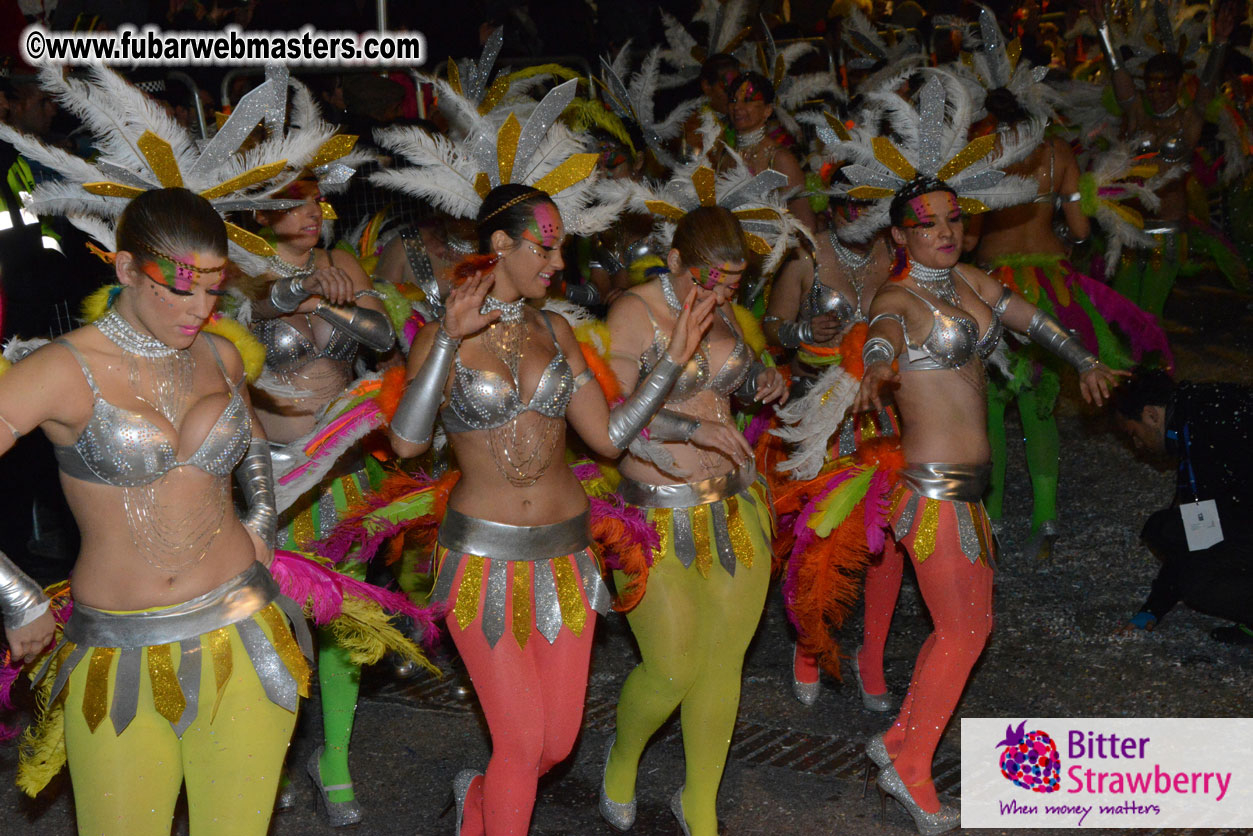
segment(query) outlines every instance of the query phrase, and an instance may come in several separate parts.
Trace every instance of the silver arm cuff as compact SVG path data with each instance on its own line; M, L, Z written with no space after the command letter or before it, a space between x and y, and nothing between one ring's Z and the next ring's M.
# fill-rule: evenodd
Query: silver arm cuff
M0 610L6 630L13 630L28 625L49 609L49 601L39 584L21 571L7 556L0 552Z
M236 478L243 492L248 511L242 523L257 534L268 547L275 548L277 544L277 512L273 468L269 442L263 439L253 438L244 457L236 471Z
M740 386L735 393L738 398L742 401L754 401L757 389L757 379L768 367L757 358L750 365L748 372Z
M881 362L890 364L895 356L895 351L890 341L882 337L874 337L866 341L863 348L863 363L866 368L875 363Z
M409 383L391 422L391 431L398 437L413 444L426 444L431 438L438 409L443 400L443 391L457 351L460 341L449 336L440 325L431 350L417 374Z
M269 301L276 310L286 313L293 313L301 303L312 295L303 285L304 276L298 276L288 279L279 279L271 284L269 296Z
M661 409L648 425L649 441L670 441L687 442L701 425L699 420L665 409Z
M1118 47L1114 44L1112 33L1107 21L1103 21L1097 28L1098 38L1112 74L1124 69Z
M1204 67L1199 78L1202 86L1208 88L1213 86L1219 79L1226 60L1228 41L1221 41L1212 44Z
M385 313L355 306L349 307L339 307L320 303L315 309L313 313L336 328L351 336L354 340L371 349L381 352L390 349L394 343L395 337L390 321Z
M1088 351L1079 339L1063 328L1059 322L1041 310L1037 310L1028 327L1028 337L1035 343L1056 356L1073 367L1082 375L1100 363L1098 358Z
M609 418L608 433L611 443L620 450L625 450L662 407L682 369L666 352L648 375L625 401L612 409Z
M1064 217L1059 217L1054 224L1054 232L1057 237L1066 243L1073 246L1077 246L1087 242L1091 236L1080 238L1073 233L1070 228Z
M786 348L796 348L803 343L810 343L814 341L811 321L807 320L803 322L789 321L781 321L778 330L778 338L780 345Z

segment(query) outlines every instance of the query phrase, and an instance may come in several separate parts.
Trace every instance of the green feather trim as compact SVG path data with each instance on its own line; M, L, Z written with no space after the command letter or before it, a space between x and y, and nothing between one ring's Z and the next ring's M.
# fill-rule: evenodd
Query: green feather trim
M1003 255L992 260L989 265L994 269L1006 265L1015 271L1015 278L1018 279L1018 271L1028 268L1040 268L1046 270L1058 269L1061 261L1066 257L1058 254L1033 253Z
M1097 213L1099 206L1098 186L1094 174L1086 172L1079 177L1078 184L1078 190L1080 197L1079 205L1083 214L1088 217L1094 217Z
M873 467L867 467L857 475L849 479L834 489L832 493L818 503L815 513L811 518L811 526L817 536L825 538L848 517L858 503L866 496L872 478L877 469ZM815 515L818 519L813 521Z
M385 281L375 281L372 287L382 295L382 304L396 334L400 335L404 333L404 327L411 315L413 310L410 302L393 283Z
M1115 369L1130 369L1135 365L1122 340L1115 335L1109 324L1099 312L1095 305L1077 283L1071 286L1072 298L1087 314L1096 336L1098 347L1098 357L1105 365Z

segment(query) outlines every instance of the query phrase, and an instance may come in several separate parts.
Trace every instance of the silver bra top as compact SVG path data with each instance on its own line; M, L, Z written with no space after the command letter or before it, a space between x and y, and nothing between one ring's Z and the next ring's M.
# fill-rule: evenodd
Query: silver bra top
M821 282L815 274L809 291L802 300L799 315L800 321L808 321L820 315L833 313L837 315L841 327L857 321L860 317L860 311L857 305L837 290Z
M959 369L974 359L986 360L994 351L1003 331L1000 319L1013 292L1006 286L996 304L988 304L963 277L962 282L991 309L992 319L985 334L979 338L977 324L973 318L964 314L952 315L942 312L928 299L907 287L903 288L924 303L932 312L932 326L928 334L920 343L912 340L903 317L893 313L878 314L870 324L882 319L890 319L899 323L905 335L906 351L898 358L901 371L921 371Z
M543 318L557 352L544 370L529 402L523 404L513 381L507 376L488 370L465 367L458 356L455 362L455 373L448 405L441 409L441 419L448 434L497 428L512 421L525 411L533 411L550 418L559 419L563 417L577 387L575 379L545 313Z
M75 356L93 393L94 403L91 417L73 445L54 446L54 453L60 470L75 479L118 487L132 487L150 484L178 467L191 466L216 476L229 476L245 453L252 437L251 419L238 385L227 382L232 391L231 399L195 452L185 460L179 461L174 446L163 431L139 413L116 406L104 399L81 353L68 341L56 340ZM227 373L210 338L209 344L224 378Z
M698 350L688 362L667 397L667 403L677 403L688 399L705 390L711 390L724 397L729 396L739 388L749 373L753 358L750 350L734 324L720 307L719 313L735 336L735 345L720 369L712 375L705 349ZM640 298L654 330L653 341L641 356L639 364L639 380L645 378L667 350L670 336L662 331L646 302ZM669 288L668 283L663 282L663 288Z
M1139 155L1157 153L1162 161L1170 163L1178 163L1184 161L1188 156L1191 149L1187 148L1182 134L1168 137L1159 141L1151 135L1143 135L1133 143L1133 153Z
M358 343L352 336L338 328L332 328L331 336L325 347L320 350L309 337L282 318L253 320L252 331L266 349L265 366L273 371L292 373L319 359L329 359L342 362L352 362L358 349Z

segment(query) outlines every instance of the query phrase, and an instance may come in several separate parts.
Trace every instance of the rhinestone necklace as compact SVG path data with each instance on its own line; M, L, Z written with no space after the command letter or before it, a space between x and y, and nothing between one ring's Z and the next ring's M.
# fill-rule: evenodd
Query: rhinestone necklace
M523 310L526 303L524 297L512 302L505 302L493 296L486 296L479 312L485 315L493 311L498 311L502 313L497 323L510 324L522 322L524 317Z
M909 274L920 287L955 307L960 307L960 301L953 283L951 268L933 268L924 266L910 260L909 265Z
M147 359L171 357L183 350L170 347L151 335L139 331L115 309L111 309L107 314L95 323L100 332L114 344L129 354Z
M310 275L314 272L315 258L315 252L311 249L305 265L301 266L294 265L281 258L277 253L266 258L271 272L282 278L292 278Z
M859 255L842 244L833 230L828 230L828 235L834 251L839 261L847 268L854 271L859 271L865 267L872 258L874 244L867 253Z
M477 248L472 242L457 237L448 232L445 237L445 244L448 249L462 256L474 254Z
M756 146L762 142L765 137L766 131L765 124L760 127L752 131L737 134L736 141L736 146L737 150L747 150Z

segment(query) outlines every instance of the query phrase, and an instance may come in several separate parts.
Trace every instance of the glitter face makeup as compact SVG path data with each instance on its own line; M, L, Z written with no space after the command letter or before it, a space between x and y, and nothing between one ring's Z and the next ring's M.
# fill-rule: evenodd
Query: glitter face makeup
M954 196L948 192L932 192L907 201L901 226L906 229L925 228L935 225L937 218L945 217L951 222L961 222L961 213Z
M564 231L560 215L555 206L544 201L533 206L532 216L528 221L526 228L521 232L521 237L529 242L538 246L547 254L559 246L563 236Z
M713 290L721 287L729 289L733 292L737 290L745 268L743 263L733 264L729 262L715 267L706 266L689 268L689 272L694 282L705 290Z
M221 287L225 280L225 263L214 266L204 266L206 261L211 262L217 259L211 258L202 260L201 253L195 252L190 254L190 260L177 259L146 248L143 257L136 260L137 268L155 283L164 287L177 295L191 296L198 276L202 285L209 284L208 293L218 296L226 294Z

